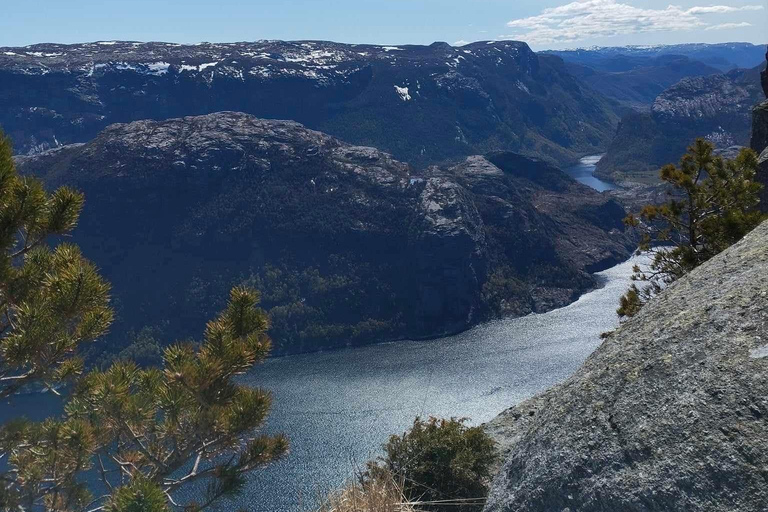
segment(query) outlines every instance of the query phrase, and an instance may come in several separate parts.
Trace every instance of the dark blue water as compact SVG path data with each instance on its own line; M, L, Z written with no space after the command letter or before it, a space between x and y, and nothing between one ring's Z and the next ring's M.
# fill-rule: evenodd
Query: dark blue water
M276 358L257 368L243 380L251 385L274 390L274 407L267 429L288 433L292 444L291 453L285 460L251 476L243 494L236 501L219 505L220 512L241 509L264 512L313 510L319 496L343 483L362 469L366 461L375 456L390 434L405 431L415 416L470 417L473 424L486 422L508 407L550 387L571 375L600 343L599 334L617 326L615 311L619 297L628 287L633 262L629 261L601 273L602 288L586 294L569 306L548 313L490 322L458 335L430 341L404 341L325 353ZM0 420L21 411L38 418L59 412L59 400L50 393L24 396L10 408L6 405L0 409Z
M565 170L566 173L581 183L601 192L607 190L611 190L616 189L616 186L601 180L593 175L596 165L603 155L586 156L580 160L579 164Z

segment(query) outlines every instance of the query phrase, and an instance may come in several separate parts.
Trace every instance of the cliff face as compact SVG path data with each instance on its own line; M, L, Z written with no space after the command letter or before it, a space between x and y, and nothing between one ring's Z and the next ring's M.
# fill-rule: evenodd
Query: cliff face
M616 135L606 154L597 165L596 174L606 179L632 179L632 175L639 172L655 172L666 164L676 162L695 138L705 138L721 150L735 145L744 146L749 144L753 106L764 98L760 86L759 67L748 70L737 70L724 74L684 79L666 90L656 98L649 113L634 112L624 117L619 124Z
M759 169L758 178L764 185L761 198L761 204L763 211L768 212L768 100L761 103L754 108L753 113L751 148L760 155L759 160L760 165ZM761 82L763 91L766 97L768 97L768 68L761 73ZM768 62L768 51L765 58Z
M409 166L376 149L350 145L290 121L269 121L238 113L223 113L158 122L144 121L109 127L91 142L18 159L20 171L41 176L49 186L68 184L84 191L87 204L73 238L113 284L122 324L115 332L165 322L169 339L193 335L222 305L230 286L244 281L261 289L272 316L277 353L308 351L342 345L410 337L434 336L456 331L495 315L520 315L562 306L596 284L589 272L624 259L632 248L620 222L624 212L619 204L575 182L553 166L508 153L470 158L458 165L415 173Z
M290 119L354 143L379 148L418 166L499 149L544 156L553 161L568 162L603 149L612 137L617 119L611 103L568 73L561 59L548 55L537 56L525 43L510 41L474 43L457 49L441 42L428 46L396 46L354 45L317 41L264 41L249 43L183 45L118 41L70 45L44 44L21 48L0 48L0 124L11 137L18 153L29 153L66 144L89 141L108 124L146 119L159 120L224 111L239 111L270 119Z
M573 377L551 390L503 413L486 428L500 442L506 461L493 484L486 511L662 511L763 511L768 500L768 429L768 221L742 240L671 286L612 334Z

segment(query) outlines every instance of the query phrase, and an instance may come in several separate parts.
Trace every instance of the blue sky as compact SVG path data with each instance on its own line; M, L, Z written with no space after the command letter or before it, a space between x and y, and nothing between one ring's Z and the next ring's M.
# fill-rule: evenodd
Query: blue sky
M23 0L3 2L0 20L0 46L18 46L41 42L77 42L114 39L147 41L190 42L209 41L222 42L264 39L320 39L354 43L399 44L426 44L436 41L456 42L508 38L527 41L536 49L602 45L743 41L758 43L768 43L768 0L671 0L630 0L222 0Z

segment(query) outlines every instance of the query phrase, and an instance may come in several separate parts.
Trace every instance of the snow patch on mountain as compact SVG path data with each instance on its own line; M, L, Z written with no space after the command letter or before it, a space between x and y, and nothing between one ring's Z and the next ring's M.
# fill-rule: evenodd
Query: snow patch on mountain
M402 87L395 85L394 87L397 93L403 101L408 101L412 99L411 95L409 93L409 88L407 87Z

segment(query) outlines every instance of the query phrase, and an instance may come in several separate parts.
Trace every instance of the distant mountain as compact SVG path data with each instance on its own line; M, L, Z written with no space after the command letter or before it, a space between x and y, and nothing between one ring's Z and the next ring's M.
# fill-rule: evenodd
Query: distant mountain
M559 56L568 62L582 64L598 70L611 72L626 71L640 67L647 66L650 61L659 57L672 55L687 57L723 71L727 71L737 68L752 68L759 65L764 60L765 50L765 45L756 45L748 43L725 43L715 44L694 43L690 44L641 46L598 47L542 52Z
M19 153L32 153L65 144L88 141L110 123L149 119L157 120L222 111L240 111L270 119L291 119L354 143L375 146L418 166L495 150L511 150L563 163L605 149L618 123L613 104L569 73L562 60L552 55L537 55L524 43L511 41L474 43L457 49L445 43L394 47L306 41L298 42L264 41L252 43L182 45L161 43L104 42L72 45L42 44L21 48L0 48L0 125L9 133Z
M605 95L634 107L646 107L651 105L658 95L666 89L684 78L719 74L721 70L685 56L665 55L660 57L646 58L625 58L621 56L615 57L615 66L612 61L608 67L629 68L619 71L605 71L576 63L567 63L568 70L596 90Z
M764 61L765 46L742 43L727 43L723 44L695 44L644 46L606 47L541 52L545 54L556 55L564 59L570 72L584 81L599 92L632 108L644 110L651 106L660 93L685 78L713 75L738 68L752 68Z
M629 114L622 119L614 139L605 155L597 165L597 175L610 179L644 180L655 175L657 170L665 164L677 162L688 146L696 137L703 137L714 143L717 148L723 149L733 146L745 146L749 144L752 119L752 109L763 97L760 85L760 67L748 70L734 70L729 73L684 79L666 90L656 98L649 113L641 112Z
M242 113L220 113L159 122L145 121L110 126L90 142L17 158L21 172L41 176L49 186L68 184L84 191L87 203L73 238L113 284L119 319L115 333L163 323L168 339L181 339L199 332L205 322L221 307L231 286L244 281L260 288L270 312L277 354L408 337L431 337L462 329L488 318L544 311L566 304L597 284L591 273L627 258L633 246L623 229L624 210L618 203L580 184L549 164L510 153L472 156L457 165L418 172L379 150L347 144L294 122L262 120Z

